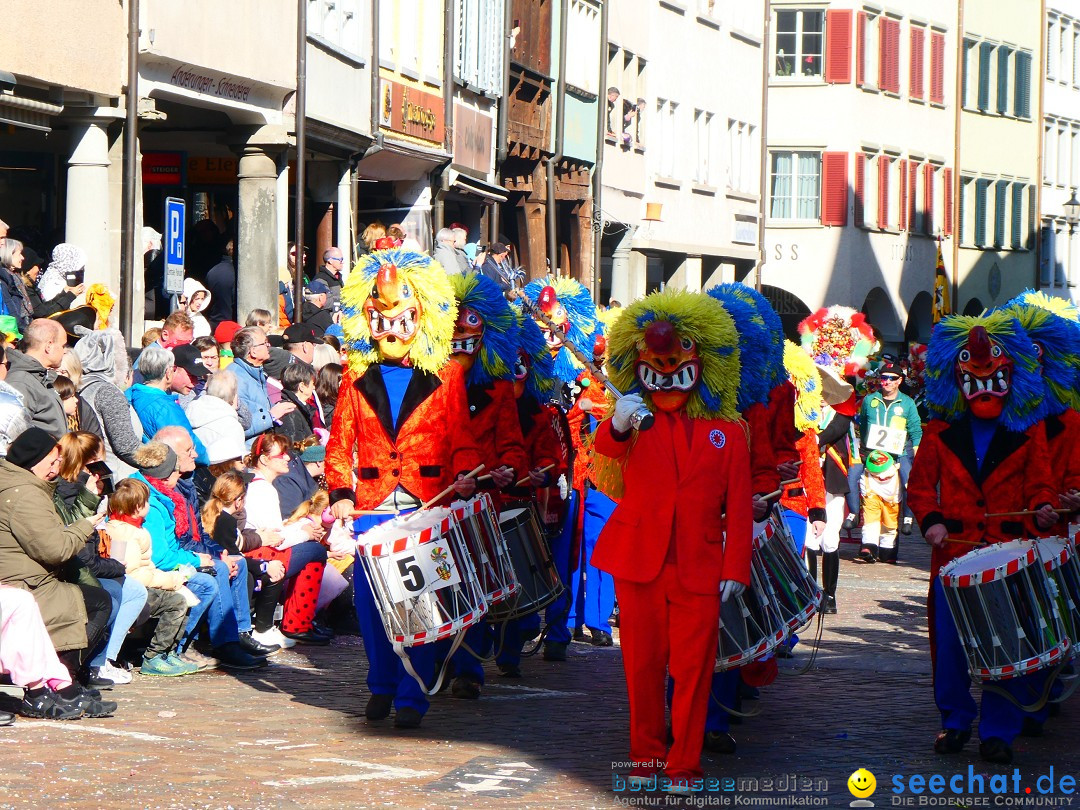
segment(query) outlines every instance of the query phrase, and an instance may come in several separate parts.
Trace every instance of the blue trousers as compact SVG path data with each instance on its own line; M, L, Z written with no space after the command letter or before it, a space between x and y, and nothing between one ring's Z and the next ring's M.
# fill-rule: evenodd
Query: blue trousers
M221 560L214 560L215 577L218 588L218 597L212 604L208 612L211 644L215 647L238 641L240 631L247 632L251 630L250 609L247 585L247 573L242 564L237 576L230 581L228 564Z
M395 708L412 707L424 715L429 707L429 699L414 678L408 674L388 637L382 621L382 617L370 588L363 564L357 557L354 580L354 602L368 664L367 686L372 694L393 695ZM434 680L434 644L425 644L410 648L407 653L416 672L429 684ZM393 515L372 515L358 517L353 524L355 532L364 532L390 519Z
M468 676L481 684L485 683L485 672L481 658L485 658L490 655L494 639L492 626L486 621L482 621L468 628L465 632L464 645L468 645L469 651L460 647L451 658L452 669L454 676ZM440 642L441 647L447 642Z
M936 649L934 680L935 701L941 714L943 729L969 730L978 715L979 719L978 733L981 740L997 737L1010 745L1021 729L1024 713L1005 697L990 691L982 691L981 711L972 696L966 656L963 649L939 579L935 577L932 584L931 597L933 607ZM1036 687L1041 685L1036 674L994 683L998 687L1006 690L1022 703L1031 703L1037 695Z
M567 624L575 629L583 625L591 630L610 633L609 620L614 610L616 598L613 579L611 575L592 566L590 560L600 534L617 504L597 489L586 489L584 500L583 528L578 567L572 578L572 598L571 609Z
M557 571L561 580L566 587L562 595L547 607L545 613L545 620L547 627L546 641L565 644L571 642L571 635L568 625L568 619L572 604L570 571L572 564L573 533L579 501L578 491L571 491L565 523L559 533L551 539L551 551Z
M119 579L101 578L100 585L108 592L112 605L112 620L108 630L107 644L90 660L89 665L93 667L103 667L107 660L116 660L128 632L135 622L147 600L147 589L139 582L131 577L123 577Z
M740 677L740 670L736 669L713 673L708 703L705 728L705 732L714 732L725 733L729 731L730 725L730 716L724 708L735 708ZM667 701L670 708L674 687L674 681L669 676L667 684Z
M791 533L797 555L802 558L806 535L808 528L808 518L784 507L781 511L783 519Z
M208 615L208 619L213 623L216 613L210 614L209 609L219 596L218 586L216 578L200 572L187 581L186 586L199 598L199 603L190 608L185 629L177 648L182 650L187 647L193 636L195 631L204 615Z

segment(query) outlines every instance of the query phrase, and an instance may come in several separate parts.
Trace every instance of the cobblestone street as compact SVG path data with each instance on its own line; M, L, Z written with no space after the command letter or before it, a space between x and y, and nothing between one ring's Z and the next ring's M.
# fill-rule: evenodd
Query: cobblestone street
M62 724L24 720L0 731L0 753L6 754L0 778L0 806L7 808L100 807L194 808L555 807L613 807L612 764L627 756L627 709L619 649L575 644L565 665L529 659L522 681L508 682L491 669L484 697L476 703L437 696L421 730L404 732L365 720L364 659L358 638L347 638L327 648L298 648L278 655L259 674L235 676L218 672L165 681L140 678L110 693L121 705L114 718ZM807 674L784 674L762 694L761 714L732 729L740 745L737 756L705 759L707 776L757 778L759 790L707 797L736 807L739 795L754 795L758 806L774 806L768 796L791 796L792 790L767 792L767 779L812 780L817 806L846 807L852 800L845 783L853 770L864 766L877 776L876 805L889 806L892 774L974 773L1013 773L980 763L974 739L963 754L947 760L934 756L931 745L939 726L932 698L924 606L929 554L918 537L903 546L901 566L862 566L849 561L857 546L844 544L838 616L828 617L816 662ZM1076 710L1069 706L1040 739L1018 739L1014 748L1023 786L1053 766L1057 775L1079 771ZM808 628L789 669L807 664L813 633Z

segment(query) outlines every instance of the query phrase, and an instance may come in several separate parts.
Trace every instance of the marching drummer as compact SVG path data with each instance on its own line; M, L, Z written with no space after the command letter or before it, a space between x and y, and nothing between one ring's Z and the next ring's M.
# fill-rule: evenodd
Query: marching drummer
M465 372L470 424L480 455L480 459L490 471L490 478L480 485L482 489L492 489L497 508L500 504L498 492L512 487L520 476L527 475L528 465L512 382L518 357L518 319L496 283L481 273L449 275L458 308L450 356ZM493 639L491 624L482 622L466 630L465 643L452 657L455 676L451 686L452 697L468 699L479 699L484 681L484 670L481 659L490 653Z
M981 713L971 695L967 663L956 627L947 606L939 574L942 565L984 543L998 543L1051 527L1057 519L1044 428L1035 422L1043 389L1032 342L1012 317L999 311L977 318L953 316L943 319L935 328L927 356L927 399L931 409L944 417L928 424L910 475L908 499L925 539L933 545L928 606L935 698L943 723L933 747L938 754L959 753L970 738L972 722L979 716L980 758L1005 765L1012 761L1011 743L1022 727L1023 711L1000 692L1006 689L1019 703L1031 702L1025 677L999 682L995 690L983 690ZM1035 392L1023 401L1014 391Z
M470 419L462 367L447 360L456 316L452 289L442 268L425 255L403 250L380 247L355 266L343 291L345 343L349 355L327 448L326 474L334 518L349 520L357 508L376 513L358 517L353 529L361 533L401 512L412 511L450 487L459 497L471 497L477 484L463 473L475 469L479 460L471 431L458 429ZM372 694L365 709L368 720L381 720L396 708L395 725L400 728L417 728L428 707L426 687L407 674L383 627L380 609L364 575L354 579L356 609L369 665L367 683ZM426 684L433 680L434 653L428 643L409 650L412 668ZM354 465L359 473L354 487Z

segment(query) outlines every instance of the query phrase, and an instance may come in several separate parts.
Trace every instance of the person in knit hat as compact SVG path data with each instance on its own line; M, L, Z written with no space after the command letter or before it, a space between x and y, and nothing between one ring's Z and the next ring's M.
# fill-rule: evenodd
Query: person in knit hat
M883 451L875 450L866 455L864 472L860 480L860 492L862 500L863 516L862 543L857 560L868 563L877 563L880 553L884 552L887 558L895 547L901 496L899 469L892 456Z

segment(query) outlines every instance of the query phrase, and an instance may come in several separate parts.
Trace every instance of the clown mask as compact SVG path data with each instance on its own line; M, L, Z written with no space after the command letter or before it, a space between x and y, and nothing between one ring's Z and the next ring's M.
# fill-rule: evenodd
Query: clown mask
M679 336L671 322L667 321L655 321L645 330L644 346L640 348L636 371L638 381L644 389L650 393L652 402L659 411L674 412L683 408L701 378L702 364L695 342L689 338Z
M513 387L515 398L519 398L524 394L527 380L531 367L531 360L525 350L519 348L517 360L514 366Z
M484 324L482 319L476 311L468 307L460 307L454 329L454 333L451 345L451 358L461 365L466 374L470 371L475 363L481 344L484 332Z
M409 284L405 282L394 265L386 263L380 267L371 292L364 305L364 313L370 327L372 340L378 345L379 352L384 359L395 362L402 362L407 358L413 341L417 335L422 306Z
M546 286L540 293L536 305L546 318L546 321L539 318L535 319L547 343L548 349L553 358L558 354L562 347L564 338L570 329L569 316L564 307L558 300L554 287Z
M977 417L985 419L996 419L1004 410L1005 398L1009 395L1012 367L1012 362L1001 346L990 338L983 326L976 326L970 332L967 342L958 355L956 370L957 383L972 413Z

